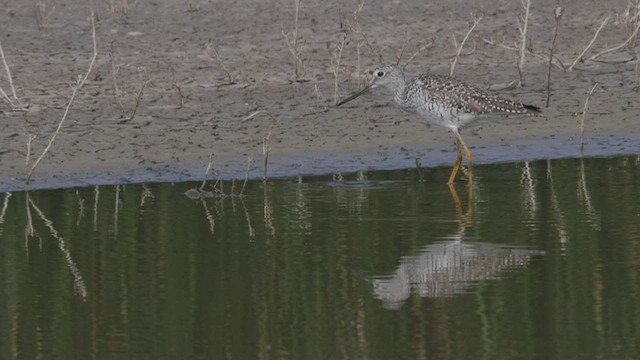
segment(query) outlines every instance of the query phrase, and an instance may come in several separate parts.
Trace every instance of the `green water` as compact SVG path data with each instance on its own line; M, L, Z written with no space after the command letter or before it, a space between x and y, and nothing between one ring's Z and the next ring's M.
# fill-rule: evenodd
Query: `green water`
M194 200L183 195L195 183L106 186L0 195L0 359L402 359L447 358L460 359L531 359L640 358L640 156L599 159L576 159L476 166L472 191L461 181L452 191L445 183L449 168L425 169L422 183L414 170L344 175L344 182L327 177L249 182L243 196ZM224 192L231 192L231 182L224 183Z

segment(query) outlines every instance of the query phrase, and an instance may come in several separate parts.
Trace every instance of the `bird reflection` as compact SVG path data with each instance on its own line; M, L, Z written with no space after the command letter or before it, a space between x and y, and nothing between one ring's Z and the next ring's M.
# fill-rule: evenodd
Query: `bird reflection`
M401 259L400 264L394 273L388 276L374 277L373 282L374 295L383 302L384 307L390 309L399 309L413 291L421 297L448 297L467 292L481 281L498 278L500 272L526 266L534 255L543 255L542 251L488 243L463 243L459 241L443 241L423 247L417 255L406 256Z
M526 266L532 258L545 252L520 247L498 244L479 242L466 242L462 241L465 230L472 224L472 188L468 188L469 202L466 212L462 212L462 204L455 188L450 187L451 193L459 220L459 230L451 235L448 240L434 243L421 248L417 254L402 257L397 268L391 275L377 276L372 279L374 296L382 301L384 307L388 309L399 309L413 292L422 297L447 297L468 292L481 281L498 278L501 272Z

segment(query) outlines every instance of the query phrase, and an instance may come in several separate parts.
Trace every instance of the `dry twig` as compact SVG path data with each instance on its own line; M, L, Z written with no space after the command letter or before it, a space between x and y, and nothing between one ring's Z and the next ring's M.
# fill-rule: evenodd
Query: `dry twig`
M128 17L129 9L129 5L128 0L110 0L110 10L112 19L121 18L125 19Z
M518 49L515 47L502 43L498 43L491 39L483 38L483 41L487 44L503 49L517 53ZM527 54L531 55L543 61L548 61L548 56L545 54L534 53L531 49L526 49ZM562 61L554 55L553 58L553 65L565 72L566 68Z
M32 147L31 145L34 139L35 140L37 137L37 135L28 134L26 137L26 142L25 140L26 146L26 153L25 166L28 166L30 161L31 151Z
M635 78L636 88L636 92L638 88L639 89L640 89L640 85L639 68L640 60L636 60L635 66L634 69Z
M589 109L589 101L594 92L596 88L599 84L595 83L592 87L588 94L584 104L583 110L579 117L580 135L580 149L582 153L584 146L584 123L585 117Z
M209 156L208 164L206 168L202 184L201 185L198 189L200 192L204 191L204 187L206 186L207 179L210 172L212 168L213 164L213 154L212 152Z
M305 43L304 39L300 38L298 34L299 26L299 14L300 0L294 0L295 8L294 28L293 33L285 33L283 28L282 30L282 34L284 37L289 51L292 57L294 68L294 74L296 80L304 75L304 62L301 56L302 49ZM300 71L300 66L303 71L301 75Z
M247 160L247 165L244 179L242 187L240 191L239 195L242 196L246 187L246 185L248 181L249 173L253 159L250 157L248 157Z
M182 108L184 105L184 96L183 96L181 87L180 87L175 79L174 71L172 66L169 67L170 73L170 80L173 88L174 87L177 91L177 93L179 97L179 104L178 108Z
M525 12L523 20L523 25L520 29L521 37L519 61L518 59L517 65L519 73L519 86L523 86L525 82L524 71L524 65L526 50L526 39L528 25L528 21L530 8L530 0L522 0L521 1L524 8Z
M81 86L81 79L79 78L74 87L72 94L66 107L63 115L57 127L52 136L49 140L48 144L32 166L27 175L25 181L28 185L33 172L48 152L60 131L64 122L66 119L70 108L77 93Z
M17 96L9 66L7 62L0 41L0 57L2 60L5 69L12 94L13 100L9 97L5 91L0 86L0 94L14 111L20 110L24 110L24 106L20 102Z
M271 149L270 145L269 145L273 127L273 124L269 129L267 135L263 137L262 147L263 151L263 181L267 181L268 160Z
M152 81L150 80L146 80L148 81L143 81L141 87L136 95L134 108L131 115L125 119L118 122L118 124L120 124L128 122L132 120L135 116L139 107L139 105L142 99L146 85Z
M35 15L37 26L41 30L47 25L49 17L52 15L55 9L55 5L53 5L51 9L47 12L47 6L45 0L37 0L34 5Z
M92 10L91 14L92 36L94 53L90 64L84 77L79 76L74 87L70 98L63 115L57 127L44 150L33 165L26 176L25 183L28 185L33 172L48 152L60 131L67 117L70 108L77 93L85 83L94 66L97 56L97 49L95 31L95 18Z
M263 110L259 110L257 111L256 111L242 119L241 122L244 122L249 120L257 116L257 115L264 114L266 115L275 122L277 122L277 120L270 112Z
M339 88L338 83L339 85L339 70L342 56L342 52L345 44L346 38L345 34L337 44L332 56L331 63L333 67L334 81L334 107L338 102L340 97Z
M274 123L269 128L267 135L263 137L262 141L263 159L263 180L267 180L268 157L271 149L269 145L270 140ZM277 120L270 112L262 110L258 110L249 115L241 120L243 122L247 121L251 119L260 114L265 114L277 124Z
M365 45L368 49L377 59L380 63L384 63L381 54L375 50L369 41L358 20L358 15L362 10L364 6L365 1L361 0L358 5L358 6L352 15L352 21L346 20L347 24L352 32L359 35L362 39Z
M622 19L626 26L629 34L632 34L640 23L640 0L628 0L628 6L622 16ZM636 40L638 39L633 35L633 39L627 43L627 50L631 53L633 53L637 45Z
M402 67L403 69L407 66L424 50L434 45L435 41L433 38L428 41L424 41L424 42L418 44L416 51L409 57Z
M593 37L587 46L574 61L569 67L567 70L572 71L576 64L581 61L583 57L586 53L591 47L595 41L600 32L608 22L611 16L609 15L603 20L598 28L595 33Z
M408 44L408 33L406 27L404 31L403 43L401 48L399 52L397 52L396 57L396 65L399 65L406 48Z
M116 104L120 109L124 109L123 99L124 97L118 85L117 76L121 66L115 64L114 41L110 42L110 49L108 53L109 58L112 72L113 89L114 99Z
M210 59L217 61L220 66L225 73L229 84L233 84L235 82L233 77L230 71L222 60L216 47L212 42L208 42L205 47L204 54Z
M627 47L635 41L637 34L640 29L640 22L636 27L635 29L629 37L621 44L617 46L604 50L593 55L586 60L594 60L606 54L622 49L622 48Z
M454 34L453 36L454 44L456 48L456 53L454 58L451 64L450 72L450 76L453 76L454 71L459 57L462 51L463 46L469 37L471 33L482 19L482 16L478 17L472 15L473 24L468 31L462 41L458 45Z
M553 52L555 47L555 43L556 41L562 15L563 8L559 6L554 9L554 17L555 23L553 35L550 49L548 65L547 78L547 87L546 106L548 109L551 95L551 85L550 87L551 79L551 72L553 56Z

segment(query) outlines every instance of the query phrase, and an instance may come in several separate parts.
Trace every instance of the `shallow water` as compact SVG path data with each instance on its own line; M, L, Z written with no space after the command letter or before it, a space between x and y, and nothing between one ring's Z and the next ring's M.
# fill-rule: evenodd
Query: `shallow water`
M230 196L193 200L183 194L196 183L125 185L5 194L0 200L1 282L0 358L140 358L169 359L271 358L314 359L351 358L389 359L408 358L640 358L640 156L612 158L572 159L475 166L473 188L461 182L451 189L445 184L450 168L423 169L422 177L414 170L344 174L343 180L321 177L248 183L242 197ZM229 195L233 185L225 181L223 191ZM238 195L242 184L236 183L232 191Z

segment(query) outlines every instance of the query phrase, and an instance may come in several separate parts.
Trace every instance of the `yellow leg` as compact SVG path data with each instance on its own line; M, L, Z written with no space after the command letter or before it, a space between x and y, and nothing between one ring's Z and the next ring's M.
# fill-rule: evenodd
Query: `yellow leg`
M473 212L472 204L472 200L471 185L469 185L469 189L466 213L463 213L463 209L461 201L459 196L456 190L452 184L448 184L454 203L456 211L456 214L459 220L460 232L463 233L468 226L472 224Z
M458 140L458 151L460 151L460 145L462 145L465 156L469 167L468 172L469 183L471 184L472 182L472 156L469 150L461 136L458 131L453 131L456 136ZM456 173L460 164L458 162L456 167L453 167ZM450 184L454 178L450 178Z
M456 211L456 215L460 218L462 218L462 206L460 198L457 192L454 187L450 182L448 186L453 199Z
M453 182L460 166L462 158L461 153L461 145L460 138L458 137L456 146L457 150L457 155L453 170L448 181L448 183L450 186Z

